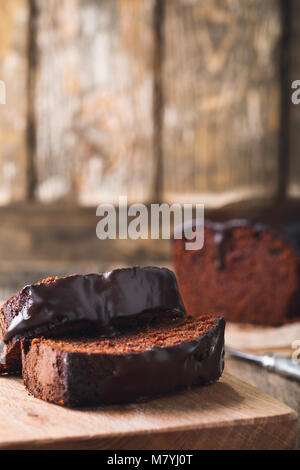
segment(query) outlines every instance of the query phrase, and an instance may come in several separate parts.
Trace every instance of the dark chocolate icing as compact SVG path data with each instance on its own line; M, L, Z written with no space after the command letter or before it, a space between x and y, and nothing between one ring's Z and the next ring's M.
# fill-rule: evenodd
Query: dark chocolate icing
M208 227L214 234L213 238L216 246L216 250L215 265L218 270L221 270L225 268L225 244L230 238L234 229L241 228L251 228L258 235L263 232L268 232L288 243L298 257L300 254L300 224L293 224L292 226L276 227L270 227L269 225L258 222L254 222L246 219L234 219L223 222L217 222L206 219L205 222L205 227ZM195 230L197 226L195 220L191 220L182 226L177 227L175 233L182 232L184 239L184 229L187 225ZM204 241L204 247L205 245L205 239Z
M289 246L297 257L300 258L300 223L285 224L284 226L276 225L278 226L272 226L259 222L255 222L245 219L233 219L225 222L215 222L208 220L205 221L205 226L209 227L214 233L214 239L217 249L217 253L215 263L217 269L225 269L225 257L224 246L226 241L229 240L233 230L237 228L251 228L258 237L260 233L266 232L270 233L281 240Z
M105 330L113 326L115 321L124 318L135 317L146 311L172 310L185 316L185 309L179 293L175 275L169 270L165 268L147 267L143 268L137 267L134 268L118 269L108 273L100 274L74 275L46 282L26 286L19 295L21 300L19 306L4 335L4 340L7 341L16 335L37 336L51 331L51 335L55 336L56 330L63 326L73 325L76 331L76 325L81 328L83 322L91 324ZM12 297L7 303L7 307L11 308L9 302L14 301ZM4 304L3 314L6 307Z
M157 396L182 388L186 388L196 384L206 385L216 381L222 374L224 367L224 334L225 322L222 317L217 317L215 325L201 336L169 347L155 347L140 353L120 354L94 354L66 352L63 359L63 372L61 378L63 392L58 389L56 397L46 375L45 384L33 384L30 379L31 375L30 366L28 372L26 356L31 347L23 343L25 385L33 395L52 401L69 406L81 406L120 403L145 400ZM46 373L53 377L53 371L49 372L48 361L45 360ZM47 393L48 387L51 393Z
M267 226L257 223L253 223L247 220L243 219L235 219L224 222L213 222L209 220L205 220L205 226L211 229L214 233L213 238L216 246L216 250L215 265L218 270L223 270L225 267L225 252L224 248L225 244L230 238L233 230L237 228L251 227L258 235L262 231L267 229Z

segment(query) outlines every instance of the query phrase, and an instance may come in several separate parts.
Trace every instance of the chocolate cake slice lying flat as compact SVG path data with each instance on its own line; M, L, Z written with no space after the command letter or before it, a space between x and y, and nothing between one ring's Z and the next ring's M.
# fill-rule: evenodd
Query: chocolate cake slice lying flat
M230 321L274 326L298 320L300 316L300 263L299 248L295 242L298 238L282 230L275 229L260 223L252 223L246 220L231 220L224 223L206 221L204 229L204 246L201 250L189 251L185 249L186 240L174 240L174 263L179 286L188 314L195 316L207 311L215 315L222 315ZM194 225L194 230L200 230L199 226Z
M195 384L209 384L215 381L221 376L224 365L224 332L225 322L223 318L212 318L208 317L196 319L175 317L171 314L156 315L147 323L136 328L124 328L120 336L108 339L102 338L91 338L35 339L22 341L22 358L24 383L28 391L36 397L58 404L72 407L140 401L164 394L177 389L190 387Z
M20 292L9 299L2 307L0 313L0 335L5 343L5 357L0 362L0 372L17 372L21 370L20 340L24 338L49 337L54 337L76 331L98 333L103 336L111 336L117 333L119 325L152 311L173 311L185 316L185 309L179 293L176 279L173 273L165 268L148 267L142 268L134 268L118 269L108 273L100 274L74 275L58 279L50 278L43 281L26 287Z

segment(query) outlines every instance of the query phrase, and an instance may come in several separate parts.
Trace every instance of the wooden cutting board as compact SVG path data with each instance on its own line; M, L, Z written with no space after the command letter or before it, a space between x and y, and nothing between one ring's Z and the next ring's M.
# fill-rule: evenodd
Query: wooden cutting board
M290 449L295 446L296 440L297 417L295 412L274 398L228 374L224 374L219 383L206 387L196 387L189 391L176 393L147 403L76 410L68 409L47 403L29 396L23 386L21 379L13 377L0 377L0 449L149 449L153 450L168 449Z

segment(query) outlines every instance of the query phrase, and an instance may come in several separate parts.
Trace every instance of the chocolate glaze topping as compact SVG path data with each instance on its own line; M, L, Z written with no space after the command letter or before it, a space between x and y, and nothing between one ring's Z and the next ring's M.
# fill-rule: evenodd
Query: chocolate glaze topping
M209 227L214 233L214 237L213 237L216 247L216 252L215 265L218 270L223 270L225 267L225 252L224 248L225 244L230 238L232 234L232 230L237 228L250 227L256 232L259 233L267 228L262 224L249 222L248 220L240 219L236 219L235 220L231 220L222 223L218 222L214 222L207 220L205 222L205 226Z
M43 334L47 331L54 333L62 326L74 325L74 329L85 324L95 325L101 329L112 327L117 320L136 316L147 311L171 310L185 316L185 309L179 292L175 275L169 270L165 268L148 267L142 268L136 267L134 268L118 269L108 273L100 274L76 275L26 286L19 295L18 308L15 308L15 314L3 336L6 342L16 335L23 335L29 337ZM11 309L12 297L3 308Z
M251 228L258 237L260 233L268 232L279 238L283 241L288 244L295 254L300 258L300 228L299 224L286 225L281 227L280 226L274 227L259 222L255 222L244 219L235 219L224 222L213 222L209 220L205 220L205 226L209 227L214 233L214 239L217 250L216 258L215 262L216 268L221 270L225 268L225 255L224 246L226 241L230 239L233 230L237 228Z
M223 222L216 222L206 219L204 225L214 232L214 237L213 237L216 248L215 266L219 270L223 270L225 267L225 244L230 238L234 229L239 228L251 228L259 235L260 233L265 231L271 233L280 238L285 242L289 243L295 254L300 255L300 225L290 227L274 228L262 223L250 221L246 219L234 219ZM195 220L188 221L184 226L176 228L176 234L180 230L183 234L184 239L184 228L187 224L195 230L197 226ZM205 247L205 240L204 245Z

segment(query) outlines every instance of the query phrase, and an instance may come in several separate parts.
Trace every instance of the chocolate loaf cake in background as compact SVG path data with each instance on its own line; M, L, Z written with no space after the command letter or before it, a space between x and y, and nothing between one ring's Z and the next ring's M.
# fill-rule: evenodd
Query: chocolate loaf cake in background
M22 341L22 354L24 383L28 391L36 397L65 406L76 406L99 405L137 401L143 400L197 384L208 384L214 382L221 376L224 366L224 330L225 322L223 318L206 318L194 319L190 317L184 318L165 313L161 315L155 315L143 325L135 328L125 326L119 336L110 339L94 338L35 339Z
M118 326L150 312L165 311L172 311L180 315L185 315L185 309L180 296L175 275L169 270L165 268L148 267L142 268L141 267L118 269L108 273L100 274L74 275L58 279L54 278L49 278L39 283L24 287L22 291L10 298L2 307L0 313L0 334L6 344L5 359L4 364L0 364L0 373L14 373L21 370L20 340L24 338L34 338L43 336L54 337L79 331L83 334L97 333L103 336L110 336L118 334Z
M299 231L295 225L286 228L280 231L263 224L254 223L244 220L232 220L220 223L206 220L204 230L204 247L197 251L185 251L185 239L174 240L173 260L180 289L188 314L196 316L208 311L215 315L222 315L231 321L264 325L279 325L300 319L300 282Z

